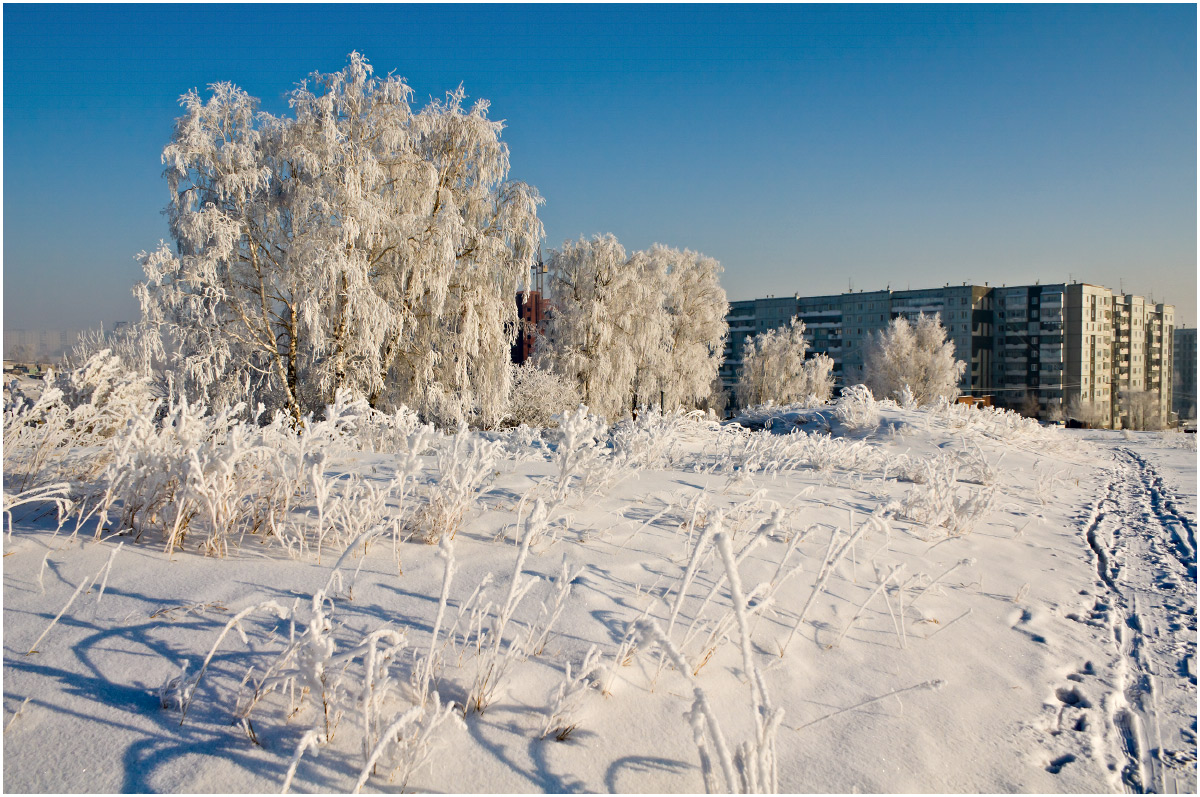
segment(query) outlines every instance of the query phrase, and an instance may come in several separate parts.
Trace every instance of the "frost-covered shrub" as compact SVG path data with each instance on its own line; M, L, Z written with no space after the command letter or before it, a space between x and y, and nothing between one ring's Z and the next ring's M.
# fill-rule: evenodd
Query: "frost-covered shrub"
M560 375L538 368L531 361L512 368L512 379L508 401L507 419L510 424L534 427L547 427L554 423L553 418L579 404L580 396L575 386Z
M434 431L432 426L422 424L418 414L402 405L389 414L372 407L366 398L348 389L340 389L335 392L334 402L326 406L320 422L308 424L305 431L310 442L320 437L323 444L340 446L352 450L379 452L405 451L410 448L413 434L424 427L431 445Z
M835 404L834 413L838 420L848 429L852 431L868 431L878 427L880 420L880 413L876 402L869 389L863 385L855 385L844 389L841 395Z
M909 389L905 403L921 405L930 403L939 397L953 399L958 395L958 382L965 368L965 363L954 358L954 343L950 341L938 315L930 316L921 313L915 325L904 318L893 319L887 329L870 336L863 354L863 380L877 398L900 398L906 385Z
M80 367L58 374L52 384L62 392L62 399L73 411L72 423L80 430L99 437L108 437L121 428L132 418L153 412L155 397L149 378L130 371L120 358L106 348L91 356Z
M913 479L916 483L900 502L898 509L903 517L931 528L942 527L951 535L967 534L991 510L998 488L990 481L975 489L959 484L963 461L955 454L942 454L935 458L921 461L917 464L924 473Z
M563 500L574 485L581 489L591 481L603 454L598 442L604 435L606 425L602 419L589 413L587 406L580 404L574 411L557 416L558 426L552 462L556 471L552 491L555 501Z
M553 734L557 741L566 741L579 725L582 706L587 694L594 686L600 658L597 648L593 645L589 650L582 663L572 671L571 662L566 662L564 678L558 687L548 710L540 738Z
M759 473L769 476L807 468L827 473L837 470L865 473L874 472L886 467L887 457L878 447L869 445L863 441L830 436L823 433L809 433L796 429L786 434L777 434L770 429L750 431L733 424L721 428L717 449L719 453L693 464L694 469L706 472L753 475Z
M1119 402L1122 426L1128 429L1144 431L1148 430L1155 431L1163 429L1165 420L1163 416L1164 405L1158 391L1150 390L1122 390L1119 395ZM1106 425L1107 419L1102 419L1100 425Z
M56 375L53 371L46 373L40 395L34 401L24 394L15 381L4 386L4 470L6 487L19 492L52 483L66 482L77 485L90 481L104 465L111 453L107 440L129 423L153 419L158 408L148 379L132 372L108 350L100 350L81 365Z
M161 705L181 712L180 724L186 722L200 683L223 640L234 629L249 643L248 630L268 637L266 643L253 645L248 655L253 661L236 692L232 705L234 721L253 743L260 744L256 721L260 730L266 723L307 726L296 745L281 788L288 792L305 751L327 749L339 731L354 738L360 759L352 792L358 793L372 775L386 775L403 787L411 775L428 761L441 726L459 721L451 703L443 703L436 692L429 696L414 695L401 675L400 656L408 644L407 636L396 628L382 627L364 635L336 622L334 601L323 591L318 591L302 612L299 600L291 610L273 601L241 609L223 628L194 678L188 676L186 662L181 673L169 678L159 691ZM259 623L257 615L273 615L273 619L289 623L292 632L283 638L281 648L270 650L279 637L269 625ZM406 697L414 700L405 706Z
M391 416L370 409L364 402L341 392L336 403L327 407L324 420L309 418L298 428L281 412L268 423L258 423L262 411L247 420L240 404L215 413L181 399L166 408L161 419L144 416L133 418L104 444L109 457L99 479L99 495L92 507L97 519L97 534L104 528L158 536L168 551L186 546L193 539L206 554L225 555L249 535L280 541L294 556L311 549L318 555L331 545L345 546L364 533L393 529L404 508L407 483L420 468L419 455L432 444L432 428L418 425L412 413L398 412ZM394 454L394 476L390 482L380 483L358 477L327 479L324 468L331 455L383 448ZM311 517L297 518L292 511L308 502Z
M735 393L738 403L744 407L759 405L769 401L779 404L791 404L807 400L824 403L830 397L833 385L832 370L833 360L824 354L806 359L808 343L804 336L805 324L794 316L788 326L769 330L747 339L745 343Z

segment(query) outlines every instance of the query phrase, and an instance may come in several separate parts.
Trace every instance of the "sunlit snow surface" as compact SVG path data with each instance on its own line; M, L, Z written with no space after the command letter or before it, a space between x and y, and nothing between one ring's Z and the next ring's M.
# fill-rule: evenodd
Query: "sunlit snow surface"
M555 437L489 433L508 450L453 541L454 573L438 636L434 688L441 701L468 702L484 659L470 629L488 627L507 600L520 598L501 644L525 640L550 614L564 560L574 580L541 654L516 649L486 710L446 721L427 737L429 761L410 772L406 790L457 792L698 792L706 786L689 714L699 687L732 755L755 740L755 702L743 648L760 676L769 709L782 709L773 763L782 792L1084 792L1196 790L1195 445L1181 434L1038 431L1005 438L942 413L886 408L876 430L847 435L828 409L760 414L753 430L678 419L663 437L641 439L642 461L567 484L520 568L528 594L512 595L512 575L537 497L553 496ZM4 545L4 788L11 792L276 792L307 730L334 731L304 752L295 767L292 791L350 791L363 771L370 742L414 705L439 608L445 564L438 547L413 539L399 544L400 574L390 535L347 559L322 606L332 724L312 696L277 688L245 712L251 688L313 621L313 595L327 586L336 555L290 557L277 545L250 533L224 558L205 558L191 544L169 556L155 540L54 533L54 518L18 507ZM272 600L290 616L255 610L221 640L181 722L180 685L192 684L226 624L240 610ZM362 453L342 456L329 470L387 482L394 456ZM570 733L542 737L569 665L586 686L565 709ZM382 628L402 633L405 645L366 678L364 638ZM724 534L735 556L750 636L743 641L715 532ZM634 624L654 620L694 670L686 678ZM388 748L362 789L395 791L396 748ZM953 528L908 520L949 500L964 521ZM435 456L423 457L417 502L439 478ZM948 473L952 495L916 495ZM319 669L307 648L297 671L310 677ZM822 565L861 530L835 566ZM602 439L601 464L619 453ZM460 612L489 573L493 581ZM592 646L594 671L579 668Z

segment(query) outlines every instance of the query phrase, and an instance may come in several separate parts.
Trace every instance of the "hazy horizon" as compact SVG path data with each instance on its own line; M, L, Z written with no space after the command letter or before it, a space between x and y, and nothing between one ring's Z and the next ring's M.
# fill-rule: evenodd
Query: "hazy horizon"
M137 317L130 289L142 274L134 256L167 236L160 157L185 90L228 79L262 100L263 110L285 113L287 91L314 71L339 71L351 49L364 53L379 74L397 73L414 88L416 108L462 83L470 97L491 100L491 117L505 120L514 179L528 181L543 193L547 249L583 235L612 231L629 251L659 242L716 257L730 300L864 290L979 283L1089 282L1175 304L1178 322L1196 325L1196 10L1194 6L468 6L82 6L7 5L4 9L4 329L81 329Z

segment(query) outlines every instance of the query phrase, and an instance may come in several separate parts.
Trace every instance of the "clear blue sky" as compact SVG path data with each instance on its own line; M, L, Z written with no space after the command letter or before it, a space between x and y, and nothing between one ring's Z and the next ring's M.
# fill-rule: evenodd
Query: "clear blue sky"
M4 328L85 327L137 315L129 289L141 274L133 257L167 235L162 210L168 196L159 159L184 91L224 79L240 84L276 114L286 109L284 94L312 71L338 71L352 49L364 53L379 72L405 76L421 103L458 85L492 102L492 117L506 120L513 175L542 191L548 248L581 235L612 231L630 251L657 242L699 250L722 261L730 299L797 292L933 286L966 280L996 284L1078 279L1172 300L1188 325L1196 323L1196 9L1193 5L1067 6L59 6L4 5L4 64Z

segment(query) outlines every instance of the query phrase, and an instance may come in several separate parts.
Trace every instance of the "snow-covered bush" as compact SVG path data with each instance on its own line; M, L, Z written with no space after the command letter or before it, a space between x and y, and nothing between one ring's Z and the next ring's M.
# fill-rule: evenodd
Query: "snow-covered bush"
M587 406L580 404L574 411L557 416L558 427L556 436L557 440L551 460L555 470L553 480L552 495L556 502L564 500L573 486L582 489L593 479L603 454L599 442L607 427L602 419L590 413Z
M1120 393L1119 398L1122 426L1128 429L1137 430L1161 430L1164 426L1164 420L1162 416L1163 405L1159 392L1151 390L1127 390Z
M1078 422L1089 428L1099 428L1105 425L1107 420L1101 407L1093 401L1084 401L1076 394L1069 400L1065 413L1065 417Z
M852 431L868 431L878 427L880 420L880 412L876 402L869 389L863 385L854 385L843 389L841 395L835 404L834 413L838 420L848 429Z
M947 334L938 315L930 316L921 313L915 325L901 317L893 319L886 330L870 336L863 354L863 380L877 398L904 398L908 404L925 405L940 397L952 400L959 394L958 383L966 365L954 357L954 343L946 339ZM906 386L910 389L908 394L903 393Z
M482 440L464 428L450 438L450 444L439 448L437 454L439 478L430 488L427 504L415 522L425 541L431 544L437 543L443 536L454 537L479 496L497 475L496 463L503 446L500 442Z
M581 711L585 697L594 685L595 674L599 668L599 656L597 647L592 646L581 663L573 670L570 662L566 662L564 678L557 689L547 712L541 735L543 739L552 733L557 741L566 741L579 725Z
M665 412L656 407L642 409L634 419L627 419L613 426L610 433L615 458L628 467L650 468L668 466L672 463L671 448L677 444L685 424L699 419L704 414L697 410L687 413L678 408L671 412Z
M744 345L741 367L735 387L735 396L740 406L749 407L771 401L777 404L790 404L805 401L822 403L830 398L833 386L832 359L823 354L807 359L808 343L804 336L806 324L794 316L788 326L769 330L747 339Z
M555 416L579 404L580 396L574 385L559 375L539 368L530 361L518 366L513 366L507 416L509 422L514 425L524 425L535 428L551 426Z
M62 399L73 411L72 423L77 427L97 437L109 437L133 418L153 412L152 406L156 399L149 378L130 371L119 357L108 349L103 349L92 356L79 367L58 374L53 381L54 386L62 391Z
M335 622L335 603L325 591L317 591L302 613L299 600L291 610L272 601L243 608L221 630L195 677L188 677L186 663L180 674L167 680L159 691L162 707L181 711L180 724L186 722L199 686L224 638L235 629L249 643L247 628L265 633L271 628L255 628L256 615L268 615L290 624L291 631L275 654L250 666L234 698L233 718L252 743L261 744L258 731L272 719L281 726L298 723L310 726L300 735L282 784L283 793L289 790L304 752L330 746L340 728L357 739L362 765L352 792L357 793L380 768L403 787L411 775L428 760L439 729L447 723L459 722L452 703L442 703L437 693L397 710L407 691L397 665L409 639L399 629L384 627L363 635ZM263 646L253 645L250 656L263 656ZM271 632L266 648L278 637Z

